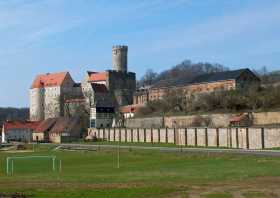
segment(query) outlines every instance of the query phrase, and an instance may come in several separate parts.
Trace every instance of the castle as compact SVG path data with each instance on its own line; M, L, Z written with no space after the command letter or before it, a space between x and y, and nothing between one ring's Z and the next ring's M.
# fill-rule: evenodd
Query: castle
M36 121L45 120L49 118L61 117L70 112L70 113L75 114L75 110L83 108L87 112L90 117L90 126L95 127L111 126L114 112L118 107L128 105L133 103L133 95L136 89L136 74L132 72L128 72L127 61L128 46L113 46L112 51L112 61L113 69L102 72L88 71L81 83L76 83L72 78L69 72L50 73L39 75L34 80L30 89L30 121Z
M249 69L244 69L205 74L197 76L193 79L172 79L160 81L146 89L140 89L136 91L136 74L128 71L127 62L128 46L113 46L112 51L112 70L107 70L102 72L88 71L81 83L76 83L68 72L55 73L38 75L33 82L30 91L30 121L38 121L65 116L71 117L76 116L81 114L85 114L85 120L91 122L86 124L87 127L95 128L112 126L114 118L118 117L118 113L122 114L121 117L128 118L133 117L135 112L142 106L151 101L162 99L171 91L175 91L187 99L194 94L198 94L207 93L219 90L229 90L242 88L254 83L260 83L260 79Z

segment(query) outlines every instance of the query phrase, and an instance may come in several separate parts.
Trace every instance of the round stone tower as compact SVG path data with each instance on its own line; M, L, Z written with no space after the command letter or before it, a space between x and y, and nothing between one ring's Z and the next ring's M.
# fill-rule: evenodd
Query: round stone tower
M121 46L117 45L119 46L113 46L112 51L112 56L113 70L117 71L126 72L127 72L127 60L128 46Z

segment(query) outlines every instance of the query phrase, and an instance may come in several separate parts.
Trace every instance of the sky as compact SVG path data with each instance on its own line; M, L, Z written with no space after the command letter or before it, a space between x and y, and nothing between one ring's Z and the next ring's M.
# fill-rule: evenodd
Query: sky
M259 69L265 65L270 71L280 69L280 24L280 0L274 0L140 0L119 0L115 1L107 0L0 0L0 107L29 107L29 89L33 80L37 74L62 71L69 71L76 82L81 81L87 70L100 71L111 69L112 61L111 49L113 45L128 45L128 69L136 73L139 79L147 69L152 68L155 72L160 72L188 59L194 62L204 62L219 63L232 69L243 68Z

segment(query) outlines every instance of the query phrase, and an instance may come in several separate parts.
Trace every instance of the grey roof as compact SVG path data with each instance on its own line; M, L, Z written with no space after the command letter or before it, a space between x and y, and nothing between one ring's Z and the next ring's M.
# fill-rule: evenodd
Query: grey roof
M248 72L252 72L248 69L238 69L240 70L236 70L221 72L212 73L208 74L200 75L195 78L190 82L193 84L199 83L212 82L227 80L231 80L236 79L244 72L246 71Z
M212 73L200 75L195 77L191 79L187 78L179 78L164 80L159 81L152 86L152 88L172 87L173 86L184 86L192 84L205 83L215 82L219 81L236 79L244 72L249 72L253 74L254 75L250 70L246 68L247 69L242 69L229 71L219 72Z
M75 127L75 126L79 125L80 127L80 119L76 117L58 117L60 118L56 118L56 122L50 131L50 133L56 133L71 132Z

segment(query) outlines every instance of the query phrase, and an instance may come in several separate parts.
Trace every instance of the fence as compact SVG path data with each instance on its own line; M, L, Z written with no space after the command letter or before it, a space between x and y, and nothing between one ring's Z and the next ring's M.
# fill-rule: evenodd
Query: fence
M221 147L234 148L253 149L280 148L280 128L133 128L109 128L100 129L92 128L88 130L89 135L94 136L105 141L137 142L156 143L168 143L186 146L209 147Z

